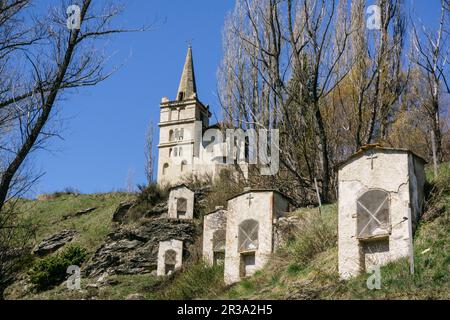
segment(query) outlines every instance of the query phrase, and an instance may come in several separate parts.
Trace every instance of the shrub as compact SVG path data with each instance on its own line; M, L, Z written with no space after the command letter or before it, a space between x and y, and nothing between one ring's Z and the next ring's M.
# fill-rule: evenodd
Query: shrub
M85 249L77 245L70 245L60 253L41 259L35 264L29 272L31 284L32 282L38 291L41 291L49 289L63 282L67 275L67 268L72 265L80 265L85 259L87 254Z
M224 169L220 171L219 176L215 181L210 191L207 195L205 199L205 205L204 212L206 213L214 210L216 206L222 206L226 207L228 199L242 192L245 186L245 182L242 180L236 178L230 170Z
M225 285L223 281L223 266L209 266L202 261L198 261L189 265L180 273L176 274L172 281L156 296L157 299L172 300L187 300L195 298L207 297L211 298L216 297L223 292Z
M300 267L306 266L316 255L336 246L337 244L337 225L336 212L330 212L323 214L319 214L313 213L302 216L302 220L293 240L289 242L286 248L287 252L291 255L295 263Z
M433 173L429 170L427 172L427 176L428 180L425 186L426 201L425 206L425 210L421 218L424 221L430 221L442 215L450 209L449 203L447 199L450 195L450 164L442 163L439 169L438 176L434 177Z
M157 204L159 202L166 199L168 195L167 190L164 189L158 186L158 185L154 183L147 186L141 185L138 186L139 191L137 199L138 204L139 203L143 203L149 206L153 206Z

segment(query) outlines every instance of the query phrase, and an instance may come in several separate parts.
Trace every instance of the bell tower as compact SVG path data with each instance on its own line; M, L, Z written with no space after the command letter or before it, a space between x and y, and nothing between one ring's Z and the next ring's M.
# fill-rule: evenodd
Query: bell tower
M198 156L201 137L196 137L195 132L202 132L209 124L209 118L211 114L208 107L202 104L198 98L196 85L192 52L192 47L189 45L176 97L173 101L163 96L160 106L160 120L159 124L160 136L158 147L158 163L157 180L158 184L168 184L175 185L181 182L183 177L194 172L195 170L194 156ZM201 129L196 127L201 125Z

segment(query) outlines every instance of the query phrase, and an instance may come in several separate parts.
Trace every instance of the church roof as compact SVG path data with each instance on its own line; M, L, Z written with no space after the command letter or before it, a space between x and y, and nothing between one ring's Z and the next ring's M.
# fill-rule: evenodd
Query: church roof
M184 66L179 86L176 100L180 100L196 98L197 93L195 77L194 70L192 54L192 47L189 45Z
M209 212L204 215L205 216L221 211L227 211L227 209L222 206L219 206L217 207L213 210Z

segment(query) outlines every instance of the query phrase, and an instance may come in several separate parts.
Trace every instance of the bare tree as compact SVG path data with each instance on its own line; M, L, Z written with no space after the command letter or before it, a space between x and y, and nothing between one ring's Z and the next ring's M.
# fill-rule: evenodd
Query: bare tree
M153 122L150 122L149 126L148 126L145 138L145 148L144 152L145 158L145 172L147 180L147 183L150 184L155 180L153 180L154 174L154 167L153 146L154 130L153 126Z
M33 16L29 5L32 0L9 0L0 2L0 170L0 236L2 243L0 250L0 298L11 277L12 266L4 269L6 259L13 265L10 252L15 248L14 232L19 233L17 214L13 204L31 182L24 173L29 155L35 150L44 147L44 143L50 138L59 135L53 128L55 112L64 93L70 89L96 85L110 76L112 72L106 72L103 67L107 56L98 51L96 45L102 37L131 30L113 27L113 20L123 9L113 3L102 6L91 4L91 0L80 1L79 9L80 28L68 28L67 19L69 3L62 0L59 7L52 7L45 17Z
M330 182L332 174L330 160L329 138L324 121L323 113L326 108L326 97L342 80L348 71L337 75L337 67L341 61L351 32L345 23L339 42L332 41L337 37L335 28L338 17L336 13L337 1L253 0L239 0L234 11L228 18L224 30L224 42L225 54L219 73L220 94L226 118L238 127L269 128L281 128L283 137L280 152L280 160L284 166L294 177L299 186L307 189L315 196L314 178L319 177L324 202L328 201L330 193Z
M413 24L413 41L415 52L413 56L414 61L422 68L429 93L428 100L424 104L428 114L435 140L437 161L442 163L443 157L441 119L441 115L445 108L442 104L442 99L444 94L450 94L448 67L449 65L449 51L448 40L449 34L447 28L450 23L449 18L449 1L441 0L441 11L438 28L435 32L427 30L423 25L422 32L419 32L415 24Z
M135 171L133 168L129 168L127 172L125 183L126 187L126 192L132 193L135 189Z

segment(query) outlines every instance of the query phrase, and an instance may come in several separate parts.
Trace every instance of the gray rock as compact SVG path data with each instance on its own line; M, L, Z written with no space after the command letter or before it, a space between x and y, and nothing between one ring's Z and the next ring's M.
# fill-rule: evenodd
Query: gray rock
M107 279L104 283L106 284L104 285L114 286L118 285L120 282L116 279Z
M84 269L83 273L90 277L97 277L106 273L110 275L115 274L137 274L150 273L157 269L157 258L160 241L166 241L174 239L183 241L185 247L184 253L189 256L188 246L193 243L196 232L194 224L189 221L183 221L164 219L160 218L142 222L139 226L125 226L117 229L108 235L106 241L97 250L93 256L87 263Z
M37 255L42 256L55 251L69 242L77 235L77 231L72 229L65 229L41 241L33 250L33 254Z
M120 203L113 214L112 221L114 222L121 223L128 212L128 211L134 204L133 200L128 202L124 202Z
M92 284L87 284L86 287L87 290L94 290L94 291L98 289L98 284L96 284L90 283Z
M136 293L135 294L131 294L126 297L126 300L145 300L145 299L144 295Z
M96 207L90 207L92 208L83 209L85 210L80 210L76 212L67 214L62 217L62 220L64 220L77 217L88 214L96 210L98 208Z
M168 210L168 206L167 201L164 201L160 202L147 211L144 216L148 218L150 218L156 216L161 215L167 212Z

